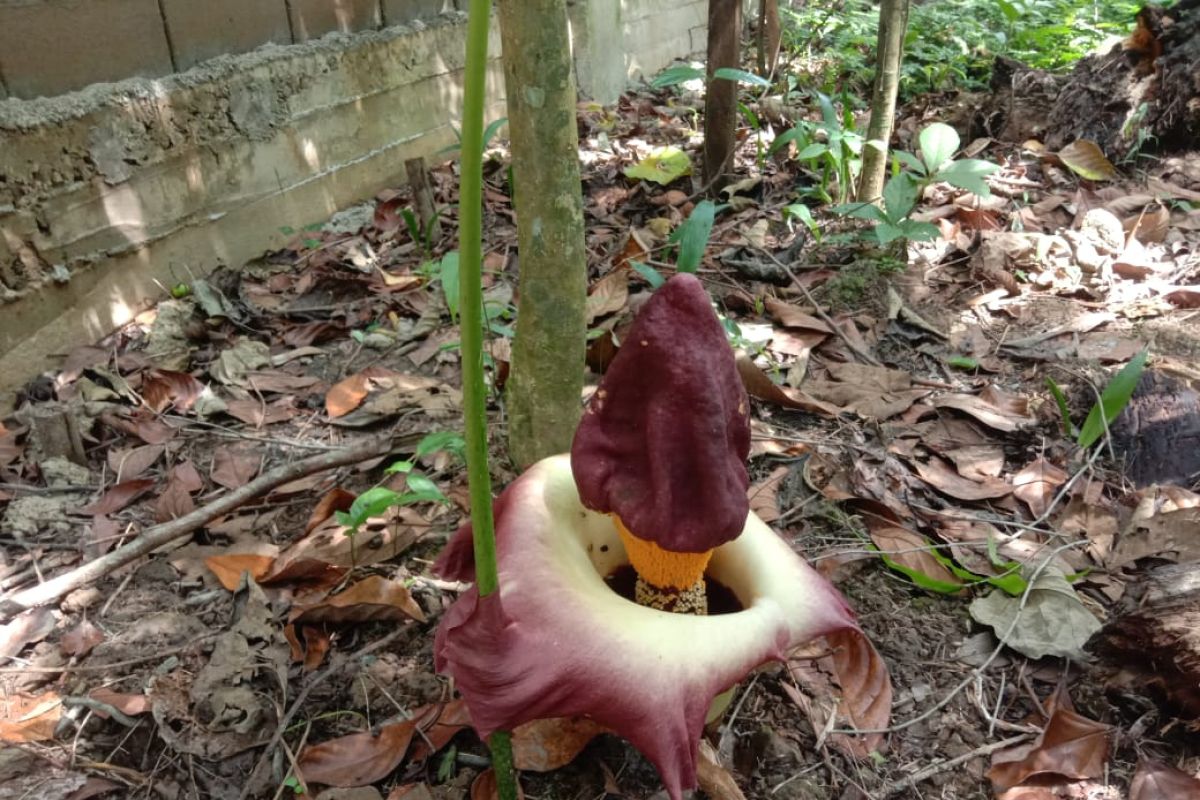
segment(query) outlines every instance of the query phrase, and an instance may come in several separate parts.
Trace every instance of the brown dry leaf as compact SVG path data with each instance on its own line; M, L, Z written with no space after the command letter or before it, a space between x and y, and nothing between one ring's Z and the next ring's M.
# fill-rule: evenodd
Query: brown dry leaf
M82 619L74 628L63 635L59 643L60 648L65 655L78 658L86 655L95 647L106 639L103 631L86 619Z
M764 302L765 309L785 328L804 330L832 336L834 332L829 325L820 319L803 311L797 307L773 297L767 297Z
M697 780L700 790L712 800L746 800L745 796L736 783L731 773L721 765L717 752L707 740L701 739L697 762Z
M147 406L157 413L162 413L168 406L172 406L181 413L186 413L194 404L204 391L205 385L190 374L167 370L155 369L148 372L142 381L141 394Z
M1003 480L988 478L983 481L973 481L962 476L941 459L933 457L926 464L915 460L911 461L921 478L934 489L946 495L960 500L973 501L1003 497L1013 492L1013 487Z
M115 473L117 481L129 480L137 477L155 464L164 451L164 447L160 445L146 445L138 447L110 450L106 458L109 468Z
M955 467L962 476L974 481L984 481L990 478L998 478L1003 469L1005 459L1003 444L982 444L980 445L969 445L944 451L940 453L954 463Z
M831 364L828 369L833 381L810 380L805 382L804 388L814 397L858 414L864 418L882 420L904 412L919 399L929 394L931 390L912 387L911 377L906 373L885 368L848 362L840 364Z
M1090 140L1080 139L1062 148L1057 154L1064 164L1074 172L1087 180L1101 181L1110 180L1116 177L1116 169L1111 162L1107 159L1099 145Z
M255 452L244 449L229 447L223 447L215 451L210 476L216 484L232 489L238 488L246 484L258 474L261 464L261 456Z
M1181 563L1200 561L1200 536L1196 535L1200 528L1200 509L1192 507L1168 511L1132 521L1127 531L1122 533L1105 563L1111 571L1142 558L1153 556L1175 560Z
M935 559L929 549L929 541L924 537L903 527L884 523L877 519L867 518L867 525L872 542L890 560L901 566L919 573L929 578L951 586L961 586L962 582L944 565Z
M161 523L182 517L195 510L195 503L184 481L172 478L162 492L155 503L155 516L156 522Z
M97 516L112 514L126 507L136 500L150 491L155 486L155 481L151 479L136 479L116 484L108 490L95 502L81 509L81 513Z
M811 397L801 390L786 388L777 385L759 368L755 365L750 357L743 353L738 353L736 361L738 370L748 394L754 397L783 407L807 411L836 418L842 413L841 409Z
M135 716L151 712L152 703L150 697L144 694L126 693L118 693L106 687L99 687L88 692L88 696L100 702L104 703L129 716Z
M424 613L403 584L374 575L352 585L345 590L320 602L300 610L292 621L298 623L310 623L321 622L332 623L388 621L399 621L408 618L421 622L425 621Z
M63 800L85 800L119 790L126 789L125 785L102 778L92 776L88 778L84 784L66 796Z
M163 444L171 440L178 431L145 409L139 409L127 418L106 413L101 415L101 420L109 426L142 440L145 444Z
M332 645L331 636L319 627L307 625L301 626L298 632L295 625L286 625L284 629L285 637L291 646L293 661L302 662L304 672L311 672L319 668Z
M1039 455L1037 459L1012 476L1012 491L1016 497L1026 503L1035 517L1040 518L1047 509L1057 490L1068 478L1067 473Z
M1088 719L1060 705L1053 712L1044 730L1032 743L1000 751L993 758L992 766L987 774L997 792L1018 785L1035 776L1053 775L1075 780L1102 777L1107 759L1109 746L1108 737L1112 730L1111 726Z
M307 394L322 381L314 375L293 375L289 373L277 370L266 371L251 371L247 373L248 388L259 393L266 393ZM322 355L323 351L317 348L300 348L292 353L300 352L300 355ZM277 356L274 363L280 363Z
M346 569L366 566L396 557L430 531L430 523L411 507L390 508L382 517L368 519L353 538L346 535L346 528L338 523L335 518L329 518L311 528L302 538L288 546L277 559L274 573L264 579L263 583L280 581L292 565L298 562L316 562L324 567L329 566Z
M1129 800L1184 800L1188 798L1200 798L1200 780L1180 770L1159 761L1143 756L1139 761L1130 788Z
M41 607L26 610L4 625L0 627L0 657L6 660L17 656L26 645L42 641L56 626L56 620L50 608Z
M979 395L953 394L936 397L929 401L935 408L951 408L964 412L985 425L1001 432L1013 432L1036 424L1036 418L1029 414L1028 401L1024 398L1008 394L992 386L987 386Z
M891 716L892 688L887 666L866 636L856 630L844 630L817 639L795 650L788 659L788 671L800 689L787 682L781 683L786 692L809 718L814 730L819 734L824 731L830 714L837 713L837 727L873 730L887 728ZM829 741L853 758L864 758L884 747L884 734L873 733L856 736L833 734Z
M304 529L306 535L319 525L334 516L336 511L348 512L356 498L355 494L339 487L336 487L325 494L314 508Z
M268 425L287 421L295 417L300 412L295 408L291 396L283 396L270 403L264 403L256 399L234 399L226 402L226 413L251 426L258 428Z
M271 555L247 553L235 553L214 556L207 558L204 563L217 578L223 587L229 591L235 591L240 587L243 573L248 572L254 581L258 582L271 572L277 558Z
M572 761L596 736L609 732L608 729L585 717L557 718L535 720L516 727L512 733L512 742L514 762L517 769L534 772L546 772L561 768Z
M629 295L628 288L629 272L622 270L613 270L595 283L591 288L586 300L586 322L589 327L597 318L621 311L627 304Z
M781 482L789 473L789 468L785 466L779 466L770 475L749 487L747 492L751 511L757 514L762 521L769 523L779 519L782 515L779 507L778 492Z
M410 761L417 762L442 749L458 732L472 725L465 701L460 698L443 705L431 705L414 710L414 717L420 720L424 736L415 744Z
M199 492L205 488L204 481L197 470L193 462L189 459L185 459L170 470L167 480L178 482L189 493Z
M428 785L423 783L419 784L405 784L394 787L388 795L386 800L435 800Z
M417 727L417 718L383 726L377 735L366 733L352 734L307 747L300 753L297 764L306 783L316 783L340 787L365 786L383 779L395 769L405 757Z
M346 378L332 386L326 394L325 403L327 413L330 418L341 417L357 408L367 396L370 390L370 377L364 373L357 373Z
M62 713L62 705L60 696L51 690L39 695L31 695L19 693L0 693L0 742L25 743L51 740Z
M470 800L499 800L499 792L495 774L493 768L489 767L475 777L470 790ZM524 800L525 795L518 779L517 784L517 794L518 800Z

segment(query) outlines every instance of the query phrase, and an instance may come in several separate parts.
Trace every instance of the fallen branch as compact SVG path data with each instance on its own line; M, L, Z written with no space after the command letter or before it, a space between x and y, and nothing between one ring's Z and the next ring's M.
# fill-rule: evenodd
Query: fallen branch
M931 764L906 777L885 786L879 798L889 798L907 792L918 784L940 773L951 770L972 759L989 755L996 751L1022 743L1033 737L1029 732L998 741L985 744L959 756Z
M385 455L392 447L391 437L382 437L296 461L291 461L264 473L248 483L181 517L147 529L131 542L73 570L33 587L16 593L0 602L0 622L5 622L27 609L47 604L84 585L104 577L119 568L173 541L189 534L209 522L236 509L257 496L307 475Z

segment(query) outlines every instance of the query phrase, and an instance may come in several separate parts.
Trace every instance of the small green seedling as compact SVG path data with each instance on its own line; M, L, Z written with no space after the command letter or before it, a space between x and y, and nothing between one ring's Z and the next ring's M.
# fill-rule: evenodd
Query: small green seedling
M1081 428L1076 429L1072 422L1064 393L1052 378L1047 377L1046 383L1059 408L1065 433L1075 439L1077 444L1084 449L1089 448L1101 438L1130 401L1146 365L1149 350L1143 350L1121 369L1102 391L1099 401L1093 405Z
M695 273L699 267L710 237L714 223L716 213L727 206L717 206L711 201L705 200L696 205L686 221L673 232L668 241L677 244L679 248L676 266L679 272Z

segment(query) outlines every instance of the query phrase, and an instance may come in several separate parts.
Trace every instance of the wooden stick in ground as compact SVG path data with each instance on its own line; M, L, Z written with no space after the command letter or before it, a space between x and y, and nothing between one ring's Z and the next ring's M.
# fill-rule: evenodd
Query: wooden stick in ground
M442 238L442 229L435 205L424 158L419 157L405 160L405 167L409 184L412 191L418 219L420 223L422 234L428 240L424 243L427 249Z
M214 519L230 512L258 496L287 483L315 473L385 455L392 447L391 437L381 437L285 464L268 471L241 487L181 517L147 529L135 540L71 571L38 585L14 594L0 603L0 622L6 622L22 611L49 603L86 584L104 577L126 564L194 531Z

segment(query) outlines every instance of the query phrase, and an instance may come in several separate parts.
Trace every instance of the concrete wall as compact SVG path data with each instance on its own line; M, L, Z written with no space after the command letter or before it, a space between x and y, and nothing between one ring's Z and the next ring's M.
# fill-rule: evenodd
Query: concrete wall
M458 0L0 0L0 99L7 96L30 98L56 95L103 81L110 82L132 77L159 77L186 70L212 57L248 52L266 43L285 44L302 43L332 32L359 32L426 19L457 8Z
M0 100L0 411L12 400L11 391L77 345L106 335L163 294L162 288L224 265L237 266L285 243L281 226L301 227L403 182L405 158L434 154L455 140L452 124L460 111L465 15L450 12L427 22L311 39L330 19L305 8L328 11L329 2L289 0L292 36L300 29L310 41L285 46L267 45L247 54L218 56L184 72L92 86L52 98ZM610 100L629 77L651 73L702 45L704 0L595 0L595 8L572 7L572 29L583 90ZM488 117L504 115L499 34L492 30ZM446 0L382 0L377 8L382 23L421 4L444 9ZM334 0L370 21L372 7ZM76 6L130 3L134 0L74 0ZM1 4L53 6L65 3L0 0Z

